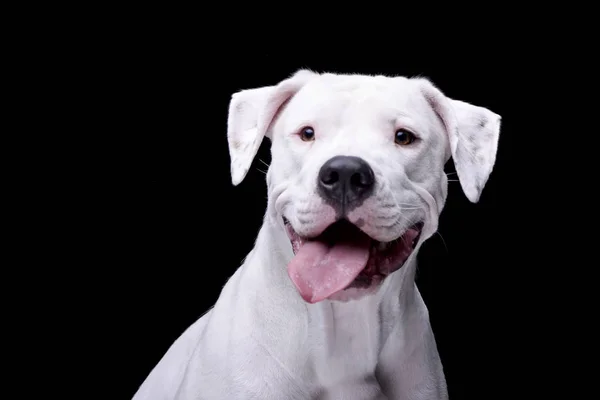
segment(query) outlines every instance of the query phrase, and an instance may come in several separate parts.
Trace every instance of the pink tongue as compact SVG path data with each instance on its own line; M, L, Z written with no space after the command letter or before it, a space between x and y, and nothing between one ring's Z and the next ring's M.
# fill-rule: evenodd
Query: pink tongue
M368 261L371 240L365 234L330 247L325 243L317 241L307 241L299 248L295 256L288 265L288 273L303 299L310 303L316 303L347 287L366 266Z

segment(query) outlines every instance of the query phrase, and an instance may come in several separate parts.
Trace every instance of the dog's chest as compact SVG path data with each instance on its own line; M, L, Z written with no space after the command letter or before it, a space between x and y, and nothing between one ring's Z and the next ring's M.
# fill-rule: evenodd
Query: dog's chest
M314 315L310 330L311 354L317 379L325 391L335 391L337 386L354 387L358 390L363 386L371 386L377 382L375 378L375 369L382 344L379 318L379 314L370 307L360 307L355 302L324 306Z

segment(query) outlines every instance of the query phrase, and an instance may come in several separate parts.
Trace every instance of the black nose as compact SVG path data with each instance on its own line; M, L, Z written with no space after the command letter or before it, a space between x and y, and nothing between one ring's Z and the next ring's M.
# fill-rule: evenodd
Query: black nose
M372 169L366 161L358 157L348 156L336 156L327 161L321 168L319 174L318 185L320 194L327 200L334 203L337 206L341 206L345 212L350 208L357 205L371 193L375 182L375 177Z

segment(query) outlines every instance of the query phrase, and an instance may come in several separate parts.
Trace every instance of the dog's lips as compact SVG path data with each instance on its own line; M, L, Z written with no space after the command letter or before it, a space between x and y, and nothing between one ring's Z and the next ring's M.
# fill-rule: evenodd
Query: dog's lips
M283 220L287 235L292 245L293 253L297 254L300 248L304 243L307 239L303 238L299 235L296 232L293 228L290 222L283 216Z
M419 223L406 230L403 235L393 241L384 243L376 241L347 220L340 220L331 225L320 235L314 238L303 238L297 234L288 220L284 218L284 222L295 256L288 266L288 273L302 296L307 301L313 303L319 301L347 288L366 288L381 281L388 275L402 267L413 251L419 238L423 224Z

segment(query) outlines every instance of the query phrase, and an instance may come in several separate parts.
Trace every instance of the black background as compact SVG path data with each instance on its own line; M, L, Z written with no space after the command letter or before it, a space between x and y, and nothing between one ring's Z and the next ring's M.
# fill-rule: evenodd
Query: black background
M319 50L293 47L285 51L259 50L226 53L216 48L190 50L190 42L165 40L158 34L122 47L118 65L113 65L120 87L111 112L124 117L118 132L126 132L127 165L119 179L119 188L109 192L109 202L116 205L117 223L104 243L116 254L110 262L115 279L109 284L115 306L103 305L109 321L104 327L113 344L119 379L125 384L121 394L128 399L177 337L215 302L228 277L234 272L253 245L266 206L265 165L270 162L269 141L265 140L246 179L236 188L230 182L226 130L227 107L231 94L237 90L275 84L301 68L325 72L428 76L447 96L491 109L503 117L496 165L479 203L474 205L465 198L457 181L450 182L448 200L440 222L439 235L430 238L419 254L418 285L428 307L447 379L451 399L481 399L482 389L488 398L512 393L535 376L535 368L528 370L535 341L526 329L537 316L529 282L525 277L534 268L528 248L513 233L522 222L523 194L534 170L524 168L523 155L539 133L531 132L524 138L518 127L528 117L521 112L525 95L522 89L527 66L499 53L478 52L476 57L437 53L403 55L396 52ZM450 161L446 172L455 171ZM509 236L513 247L506 249ZM514 251L523 253L515 260Z

